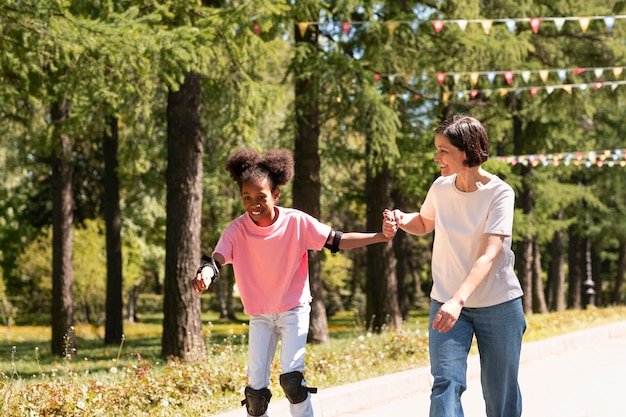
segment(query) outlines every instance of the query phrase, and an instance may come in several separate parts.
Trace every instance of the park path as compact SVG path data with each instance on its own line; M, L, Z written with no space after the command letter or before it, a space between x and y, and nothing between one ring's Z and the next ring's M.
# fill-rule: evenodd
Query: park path
M626 321L524 344L519 378L523 397L523 417L626 417ZM424 367L327 389L320 389L319 393L312 397L316 417L347 417L428 416L431 378L428 367ZM480 385L478 357L474 355L469 359L468 374L468 389L463 395L463 403L466 417L486 417ZM271 402L269 411L271 417L290 417L287 400ZM245 417L245 407L216 417Z

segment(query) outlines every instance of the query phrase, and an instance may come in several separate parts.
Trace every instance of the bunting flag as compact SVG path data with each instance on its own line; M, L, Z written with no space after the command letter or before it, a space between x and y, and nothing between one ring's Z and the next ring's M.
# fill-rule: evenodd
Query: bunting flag
M524 92L528 92L532 98L541 91L546 91L550 95L557 90L563 90L572 95L573 88L583 91L591 87L596 91L597 91L604 87L610 87L614 91L618 87L626 84L626 81L612 81L608 82L595 82L590 84L586 83L574 84L562 84L538 86L518 87L506 87L494 89L480 89L462 90L448 93L455 94L457 99L462 100L468 97L474 99L478 94L482 94L488 97L492 95L495 91L502 97L511 94L519 95Z
M507 85L511 84L515 75L520 75L525 83L530 82L531 75L536 75L544 84L547 83L551 74L556 74L560 82L564 82L568 74L575 76L579 76L585 73L593 74L596 80L600 80L606 72L612 73L615 80L619 79L626 66L618 66L616 67L598 67L547 69L533 70L517 70L495 71L480 71L458 72L436 72L436 78L439 84L444 84L446 77L452 77L457 82L464 77L468 77L473 85L477 84L481 76L486 77L490 85L494 83L499 75L503 76ZM427 78L430 75L426 74Z
M597 167L626 167L626 149L614 149L612 150L590 151L583 151L560 153L535 154L508 156L494 156L489 159L504 162L513 166L520 164L527 166L529 165L534 167L541 166L557 166L561 165L568 166L581 166L586 168Z
M552 23L558 32L561 32L567 22L575 22L582 33L586 33L590 26L592 21L598 20L603 22L608 31L612 31L617 20L626 19L626 15L607 16L582 16L548 17L514 18L486 19L463 19L445 20L441 19L431 20L430 24L436 33L440 33L445 27L453 25L458 27L461 31L465 31L470 23L479 24L485 34L489 35L492 31L493 25L504 24L509 32L513 34L520 25L528 25L534 34L538 33L545 22ZM328 20L324 21L298 22L297 26L302 34L308 26L317 26L321 31L330 32L343 32L346 36L350 34L350 29L355 26L364 26L382 23L378 21L350 21L336 22ZM400 25L407 25L415 34L423 21L419 20L391 20L383 22L387 27L390 36L392 36ZM260 29L255 26L255 32L259 33Z

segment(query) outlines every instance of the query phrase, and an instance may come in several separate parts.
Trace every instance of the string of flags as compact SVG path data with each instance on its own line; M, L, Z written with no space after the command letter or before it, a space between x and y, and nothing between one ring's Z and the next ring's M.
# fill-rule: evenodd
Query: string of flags
M576 76L586 73L593 73L596 79L600 79L608 71L612 72L614 78L618 79L626 67L622 66L617 66L613 67L574 68L526 70L485 71L455 72L437 72L435 75L439 84L443 84L447 77L452 77L455 83L459 82L463 78L469 78L472 85L476 85L481 76L485 77L492 85L498 76L502 76L508 86L510 85L516 75L521 76L524 82L528 83L532 75L538 75L541 80L544 84L548 82L549 77L552 73L556 74L560 81L563 83L569 74Z
M488 19L453 19L449 20L441 19L429 21L436 33L440 33L446 26L456 25L464 32L470 24L479 24L485 34L489 35L494 25L504 24L510 33L514 33L521 24L528 25L533 33L538 33L542 24L546 22L551 22L559 33L567 22L576 22L582 32L586 33L591 23L596 20L602 21L608 30L612 31L617 20L626 19L626 15L608 15L606 16L577 16L555 17L510 18ZM336 33L343 33L348 37L353 27L380 24L380 22L364 21L347 21L337 22L329 20L325 21L307 21L297 22L297 28L303 37L310 26L317 26L321 32ZM394 34L395 30L402 25L409 26L415 34L424 21L412 20L393 20L382 22L387 28L390 36ZM261 29L257 22L253 22L255 33L260 34Z
M615 149L611 150L590 151L586 152L580 151L575 152L557 153L519 155L511 156L497 156L491 157L491 159L506 163L512 166L519 164L536 167L539 166L557 166L561 165L570 166L581 166L586 168L597 167L626 167L626 149Z

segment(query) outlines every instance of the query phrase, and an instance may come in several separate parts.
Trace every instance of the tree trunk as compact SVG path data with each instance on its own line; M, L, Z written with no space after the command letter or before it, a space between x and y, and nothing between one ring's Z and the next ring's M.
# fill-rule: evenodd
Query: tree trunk
M404 321L408 320L409 312L412 306L410 284L411 278L415 279L413 288L414 296L421 295L421 289L419 283L419 275L414 273L416 268L412 260L413 253L412 248L412 241L406 233L398 233L394 238L392 242L394 255L396 260L396 274L398 294L398 302L402 317ZM395 207L408 207L406 199L401 190L394 188L392 191L392 199ZM419 291L419 293L414 292Z
M602 262L601 255L603 248L603 242L600 239L591 246L591 273L593 284L591 283L594 296L593 303L594 306L603 307L605 306L603 289L604 285L602 273Z
M532 314L532 280L533 260L532 255L533 249L532 240L530 237L526 237L516 245L516 250L517 254L516 259L516 267L521 286L524 292L522 299L525 313L529 315Z
M235 313L233 295L234 281L234 277L232 273L232 268L227 269L222 269L221 277L217 284L218 284L219 301L220 309L220 319L235 320Z
M205 351L202 330L200 300L192 287L192 279L201 260L201 244L200 240L202 199L202 172L203 139L201 131L200 111L201 95L201 76L196 73L187 73L179 90L169 92L167 110L167 130L168 152L167 185L166 254L164 289L164 314L162 344L162 357L173 356L188 360L205 358Z
M541 257L539 243L535 240L533 244L534 264L532 278L533 276L533 312L542 314L547 312L548 310L545 298L542 274Z
M119 146L118 123L117 118L111 117L109 121L110 132L105 133L103 144L104 162L105 166L104 175L103 207L106 230L107 277L105 335L104 344L121 344L123 333L123 291L122 260L121 219L118 172L118 152Z
M564 236L564 231L559 231L554 233L550 247L550 251L552 256L549 267L548 276L548 303L550 311L562 311L566 309L565 298L565 276L564 263L565 259ZM563 210L560 210L559 218L562 218Z
M51 313L52 329L51 351L53 355L64 356L73 355L75 350L75 335L73 329L74 318L73 281L74 281L72 260L73 254L73 218L72 169L71 162L72 148L69 136L61 130L69 114L69 103L65 100L61 103L53 104L51 110L51 119L54 125L54 137L57 142L51 156L52 178L52 212L53 232L52 255L52 309Z
M532 314L533 308L532 304L533 300L533 268L534 262L533 258L534 240L533 236L527 235L517 246L517 255L516 259L518 275L524 294L522 299L525 313ZM524 181L524 188L517 201L518 205L526 215L531 216L534 210L534 191L531 185L531 178L533 175L533 167L524 167L522 174Z
M295 98L296 134L294 151L295 169L293 183L293 206L319 219L321 215L320 199L321 193L319 145L319 138L320 132L317 81L313 71L308 78L302 77L296 69L296 94ZM312 296L310 325L309 330L309 341L315 343L329 343L329 335L326 310L323 297L324 291L321 275L321 252L309 252L309 277ZM311 36L309 31L302 37L296 25L295 29L296 39L296 48L301 44L307 44L316 45L316 35Z
M390 329L399 330L402 326L402 316L398 301L398 293L395 268L395 259L393 255L393 246L391 242L367 246L367 311L366 315L367 327L379 333L387 324ZM391 206L391 174L389 166L385 165L375 173L371 166L367 167L366 197L367 205L367 229L373 231L380 231L382 223L382 211Z
M626 272L626 239L622 237L619 241L618 253L617 270L615 280L615 284L613 288L612 299L612 303L618 305L623 304L624 298L624 280Z
M574 227L570 227L569 232L568 268L568 309L581 309L581 299L583 275L583 267L584 261L583 252L583 240L577 232Z

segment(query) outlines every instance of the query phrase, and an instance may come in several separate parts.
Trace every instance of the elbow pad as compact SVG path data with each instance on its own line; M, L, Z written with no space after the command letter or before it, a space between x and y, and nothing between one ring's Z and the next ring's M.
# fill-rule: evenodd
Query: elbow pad
M333 239L332 244L331 244L326 243L324 246L325 248L330 249L332 254L339 252L339 245L342 238L343 233L339 231L335 231L335 233Z

